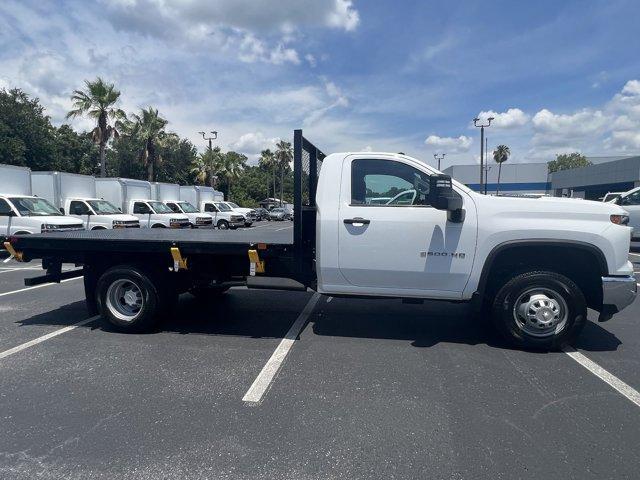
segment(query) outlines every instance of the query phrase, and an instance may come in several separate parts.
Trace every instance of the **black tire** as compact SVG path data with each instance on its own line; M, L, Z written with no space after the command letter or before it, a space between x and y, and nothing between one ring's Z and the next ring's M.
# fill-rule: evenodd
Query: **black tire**
M155 224L151 227L154 228L166 228L166 226L161 224Z
M228 291L230 287L210 286L200 286L196 287L192 287L188 292L198 299L206 300L206 299L218 297L222 295Z
M129 333L137 333L151 330L157 323L160 311L164 310L168 299L160 294L160 289L148 274L137 268L128 266L118 266L110 269L100 276L96 288L97 307L103 319L112 327L119 331ZM127 315L122 310L118 311L118 306L113 297L117 295L117 284L125 286L130 284L134 286L140 300L139 310L134 315L133 311L126 320Z
M535 271L517 275L502 286L496 295L492 307L491 317L494 325L506 340L515 346L541 350L558 350L565 344L572 342L581 331L585 324L587 316L586 300L583 293L573 281L563 275L546 271Z
M229 229L229 223L225 220L219 220L217 224L218 229L223 230Z

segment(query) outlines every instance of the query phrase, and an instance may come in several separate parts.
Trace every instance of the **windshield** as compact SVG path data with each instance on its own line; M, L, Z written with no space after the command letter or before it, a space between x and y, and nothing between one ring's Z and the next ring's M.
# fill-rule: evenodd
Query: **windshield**
M103 200L88 200L87 202L95 212L98 215L104 215L117 214L121 213L114 205L107 201Z
M231 206L231 207L235 209L236 208L241 208L238 205L232 202L227 202L227 204Z
M188 202L180 202L179 205L184 213L198 213L199 211L193 205Z
M147 202L152 209L153 209L155 213L161 214L170 213L174 213L170 208L163 203L158 201L151 201Z
M12 197L10 199L21 216L62 216L61 212L46 200L41 198L19 197Z
M232 210L233 209L226 204L222 203L216 203L215 205L217 206L220 211L227 212Z

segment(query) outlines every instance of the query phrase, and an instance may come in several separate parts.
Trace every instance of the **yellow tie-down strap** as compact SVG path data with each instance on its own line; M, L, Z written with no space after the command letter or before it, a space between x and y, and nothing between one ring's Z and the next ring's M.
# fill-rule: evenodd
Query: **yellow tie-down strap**
M182 255L178 247L172 247L170 249L174 264L174 271L184 270L188 269L187 259L182 257Z
M248 252L250 263L250 275L254 277L256 273L265 273L265 266L264 261L260 260L257 250L249 250Z
M20 262L23 261L23 253L21 252L17 252L13 247L10 242L6 241L5 243L4 241L4 246L7 251L10 255L10 258L14 258L15 260Z

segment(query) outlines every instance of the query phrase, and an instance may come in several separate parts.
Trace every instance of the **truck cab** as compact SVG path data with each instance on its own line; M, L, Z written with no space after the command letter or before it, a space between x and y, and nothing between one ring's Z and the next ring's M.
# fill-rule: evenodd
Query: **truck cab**
M200 210L213 215L215 224L220 229L234 229L245 226L246 220L243 215L233 210L222 202L218 202L210 200L206 200L201 203Z
M134 199L130 201L129 210L139 221L142 228L190 228L190 223L189 218L183 214L176 214L166 205L162 201L143 199Z
M214 224L214 215L207 213L201 213L197 208L187 201L176 200L172 201L166 201L164 202L174 213L186 215L189 219L192 228L212 228Z
M71 199L66 199L63 209L68 215L82 220L87 230L98 230L128 228L140 228L140 223L138 218L132 215L124 214L116 207L106 200L94 198L84 199L73 198Z
M0 239L4 239L12 235L18 235L42 233L83 230L84 226L78 219L63 215L59 210L44 199L32 196L16 195L0 195Z
M245 220L244 227L250 227L256 219L257 217L255 210L250 208L239 207L238 205L233 202L225 201L217 202L223 204L230 208L234 211L244 216Z

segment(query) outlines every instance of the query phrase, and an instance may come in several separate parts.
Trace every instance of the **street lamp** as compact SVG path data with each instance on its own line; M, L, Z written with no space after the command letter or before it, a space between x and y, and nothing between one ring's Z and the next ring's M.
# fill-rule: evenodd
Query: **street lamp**
M437 161L437 169L440 171L441 160L444 160L446 153L441 153L443 154L435 154L433 155L435 160Z
M199 133L201 134L204 140L208 140L208 144L209 150L212 150L212 140L218 139L217 138L218 133L217 131L213 131L209 132L213 135L210 137L206 137L206 135L204 131L200 131Z
M490 126L492 120L494 120L494 117L489 117L487 120L487 124L479 124L480 119L477 117L473 119L475 127L479 127L481 130L480 155L480 192L482 193L483 182L484 176L484 128Z

